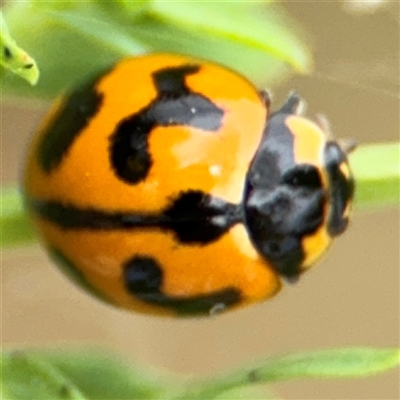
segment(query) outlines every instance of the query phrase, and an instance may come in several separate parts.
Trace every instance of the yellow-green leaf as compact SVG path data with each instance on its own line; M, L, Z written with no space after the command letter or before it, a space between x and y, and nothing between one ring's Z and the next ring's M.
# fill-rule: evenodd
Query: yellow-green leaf
M34 59L25 51L18 46L12 37L9 31L1 10L0 13L0 64L2 67L2 75L4 75L6 70L8 70L20 77L28 81L31 85L35 85L37 83L39 76L39 70Z
M275 84L293 72L301 73L309 72L312 64L310 51L300 38L301 27L281 11L279 4L265 2L237 2L233 1L213 2L185 2L145 0L135 2L124 0L109 2L101 0L66 2L31 0L11 2L5 7L5 15L16 39L32 51L41 67L41 79L34 92L29 92L18 81L7 75L2 77L3 95L27 97L41 99L51 99L67 87L127 56L156 51L181 53L196 56L218 62L239 71L261 86Z
M356 209L374 209L386 207L398 207L400 204L400 142L393 142L391 143L379 143L363 145L358 148L351 154L350 159L352 169L356 179Z

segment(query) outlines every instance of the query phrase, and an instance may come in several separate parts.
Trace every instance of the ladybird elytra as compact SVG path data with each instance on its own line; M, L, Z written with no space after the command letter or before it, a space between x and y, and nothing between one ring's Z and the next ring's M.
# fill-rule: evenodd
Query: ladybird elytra
M210 85L203 87L200 77L192 83L185 81L186 86L203 97L210 96L210 109L203 109L208 106L202 102L203 110L197 110L197 115L190 116L195 122L203 119L200 114L207 114L207 121L218 118L218 110L225 110L220 122L224 128L209 127L214 134L205 135L200 127L179 125L173 122L153 128L148 139L148 151L154 163L146 179L135 185L127 184L124 179L116 179L110 168L110 144L114 137L120 133L119 143L126 149L124 126L129 126L129 117L144 109L154 100L155 90L151 78L153 71L172 69L176 66L190 65L191 60L178 56L156 55L149 57L138 57L123 61L98 81L95 87L101 102L100 111L94 115L67 149L68 157L66 161L57 166L57 173L48 174L37 162L37 155L33 154L32 170L26 182L29 192L40 198L53 199L62 198L64 202L83 207L89 207L112 210L128 209L142 211L158 211L183 187L190 187L196 181L195 189L214 194L236 203L240 201L248 165L259 143L266 116L266 110L252 85L236 74L221 67L212 65L198 75L205 75L207 84L208 75L218 75L216 82L226 82L216 85L219 96L215 97L215 88ZM74 191L69 190L71 182L78 179L77 170L87 177L85 185L74 185ZM230 88L226 96L222 89L226 87L237 87L236 97L231 96ZM211 165L220 166L220 174L214 175L208 171ZM178 92L183 90L178 78L174 76L176 87L171 87ZM179 179L170 179L174 172L179 170ZM63 119L62 113L60 118L52 121L54 127ZM44 130L44 141L49 140L48 131ZM207 149L202 152L195 152L198 147ZM144 194L138 199L137 190ZM137 198L135 202L131 202L132 196ZM131 93L129 97L120 93ZM190 103L187 110L191 113ZM135 71L134 78L131 71Z
M272 297L280 290L282 278L291 281L296 279L322 255L335 237L346 229L354 190L354 183L345 150L318 125L302 115L303 100L294 92L280 108L271 114L269 94L257 90L248 80L225 67L191 57L168 54L153 54L124 59L58 100L34 136L28 150L22 188L27 209L38 232L50 255L84 287L111 304L146 314L194 316L232 309Z

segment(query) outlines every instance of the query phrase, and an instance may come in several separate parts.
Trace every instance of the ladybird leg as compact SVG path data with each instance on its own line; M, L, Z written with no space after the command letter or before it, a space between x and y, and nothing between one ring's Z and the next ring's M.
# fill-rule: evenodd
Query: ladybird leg
M302 97L295 91L290 91L289 95L283 105L275 112L276 114L280 113L287 114L294 114L299 115L303 113L305 109L306 105L306 104Z
M282 276L282 279L289 284L295 285L294 284L298 283L300 276L301 271L295 275L286 276Z
M270 107L271 101L271 94L268 90L264 89L263 89L259 91L259 94L261 98L267 109L267 111Z
M315 118L316 123L322 130L327 136L327 140L329 141L333 141L334 139L329 121L324 114L317 114ZM339 139L337 142L342 151L347 154L351 153L357 146L357 141L353 139L349 138L350 139Z

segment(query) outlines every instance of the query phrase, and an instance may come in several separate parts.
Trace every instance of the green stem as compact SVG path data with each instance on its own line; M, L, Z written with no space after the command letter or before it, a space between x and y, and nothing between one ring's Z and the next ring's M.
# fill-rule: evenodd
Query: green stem
M1 188L1 198L0 209L1 213L0 226L0 241L2 248L16 246L35 241L35 235L23 207L20 194L17 188Z
M379 209L399 206L400 184L400 142L391 142L387 143L379 143L362 145L351 154L350 161L356 181L356 202L355 206L356 210L363 210L368 209L373 211Z
M308 378L320 379L327 378L350 378L363 377L384 372L398 366L400 362L400 350L396 348L346 348L342 349L332 349L306 353L293 354L276 358L269 359L252 368L246 368L219 378L196 384L184 391L177 399L209 400L235 388L249 386L255 384L264 384L291 379Z

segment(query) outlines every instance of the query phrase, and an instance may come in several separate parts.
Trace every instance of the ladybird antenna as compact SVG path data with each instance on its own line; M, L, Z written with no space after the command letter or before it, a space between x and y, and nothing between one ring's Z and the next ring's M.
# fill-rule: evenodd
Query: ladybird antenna
M331 82L335 84L345 85L352 88L362 90L371 93L375 93L375 94L394 98L399 99L400 95L398 91L394 88L393 90L387 89L383 89L374 85L370 83L365 84L359 81L359 74L353 78L351 77L346 78L341 75L332 73L328 73L321 71L314 71L312 77L323 81ZM389 76L389 83L398 84L397 77L391 81Z
M349 154L355 150L357 146L357 141L354 139L339 139L338 142L339 147L347 154Z
M286 100L279 110L277 110L276 113L290 114L294 114L299 115L303 113L306 107L306 104L302 97L295 91L291 91L288 96Z

